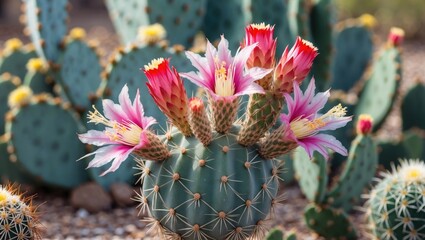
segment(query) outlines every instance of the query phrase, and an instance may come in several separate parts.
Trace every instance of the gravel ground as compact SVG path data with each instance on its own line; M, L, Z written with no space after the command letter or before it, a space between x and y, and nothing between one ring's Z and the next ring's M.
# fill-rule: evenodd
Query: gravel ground
M70 207L68 193L45 192L37 189L38 193L34 203L40 204L41 220L45 239L156 239L152 234L146 233L145 224L140 221L141 216L137 216L138 211L134 207L122 208L115 207L112 211L91 214L82 209L75 209ZM106 12L101 9L94 10L79 10L72 13L70 26L83 26L87 29L89 39L97 39L100 43L106 58L118 44L117 36L113 32L111 24ZM302 212L307 202L300 192L297 185L283 186L286 196L286 200L283 205L278 207L275 220L271 225L278 226L286 230L297 229L299 239L320 239L307 230L302 221ZM425 71L423 64L425 60L425 45L421 42L406 42L404 46L403 65L404 70L401 90L402 94L416 81L424 81ZM401 124L399 113L399 100L384 126L384 130L378 134L382 138L396 137L400 135L399 131ZM4 22L0 23L0 46L7 38L16 37L29 41L26 37L21 34L21 26L16 25L14 21ZM363 229L363 216L361 212L356 212L352 214L355 225ZM361 239L367 239L365 231L361 230Z

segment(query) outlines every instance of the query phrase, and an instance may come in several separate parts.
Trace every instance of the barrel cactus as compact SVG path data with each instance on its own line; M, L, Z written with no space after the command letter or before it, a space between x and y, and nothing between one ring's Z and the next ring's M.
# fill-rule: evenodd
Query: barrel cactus
M404 160L398 168L393 167L393 172L382 174L384 177L371 192L369 200L366 204L369 222L373 235L378 239L425 239L425 233L424 221L425 217L425 200L424 196L425 186L425 162L418 160Z
M286 50L276 69L272 66L265 67L260 64L268 61L255 61L253 65L247 64L248 59L269 58L263 54L268 52L267 47L273 48L272 58L274 58L273 28L259 24L247 28L247 34L258 34L255 42L244 44L243 48L233 57L230 52L228 42L223 35L217 49L208 41L205 57L189 52L185 53L197 71L179 74L174 67L170 68L168 59L158 58L145 65L143 70L148 79L147 86L154 101L172 124L163 135L157 135L148 128L156 121L151 117L145 117L139 94L131 102L126 85L119 96L119 105L109 100L103 100L103 116L97 109L89 114L89 121L107 126L104 131L92 130L79 136L81 141L100 146L98 150L85 156L96 155L88 167L98 167L112 161L112 165L105 173L115 171L130 154L136 158L140 172L141 189L137 198L141 209L149 213L148 221L153 230L172 239L243 239L250 238L261 239L267 232L266 222L281 199L278 195L280 163L276 158L289 152L300 144L311 154L316 151L327 155L326 148L330 148L342 154L347 154L339 141L327 134L318 134L323 130L330 130L344 126L352 118L346 117L344 109L339 105L321 117L316 113L322 109L329 96L328 92L314 94L315 88L313 79L305 93L300 90L299 83L308 73L317 50L313 45L301 39L290 51ZM206 98L188 98L181 77L185 78L205 89ZM243 95L257 96L248 102L249 112L244 121L236 120L239 98ZM288 113L280 116L282 125L275 130L271 131L279 116L280 110L276 112L266 103L270 102L281 107L285 98L288 105ZM260 134L253 133L259 129L264 132ZM252 127L253 123L259 124L259 128ZM294 98L289 94L294 90Z
M35 212L35 208L31 206L31 202L24 199L20 196L14 186L0 186L0 239L11 239L15 240L36 239L41 239L39 232L40 226Z

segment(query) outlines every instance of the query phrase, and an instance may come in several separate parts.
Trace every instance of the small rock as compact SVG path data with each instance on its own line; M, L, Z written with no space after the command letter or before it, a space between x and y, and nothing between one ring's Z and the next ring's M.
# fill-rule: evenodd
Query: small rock
M92 213L100 212L101 211L110 209L112 204L112 200L110 196L104 190L101 186L96 183L92 182L91 183L87 183L80 186L73 190L71 196L71 205L75 208L83 208Z
M111 195L118 206L122 206L122 207L134 205L135 201L131 199L134 197L135 193L132 187L125 183L115 183L110 186Z
M89 216L89 213L86 209L82 208L83 209L79 209L76 213L76 216L80 218L85 218Z

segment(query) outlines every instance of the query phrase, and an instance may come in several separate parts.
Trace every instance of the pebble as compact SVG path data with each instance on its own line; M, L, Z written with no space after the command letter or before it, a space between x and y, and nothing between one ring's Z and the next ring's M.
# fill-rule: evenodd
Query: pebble
M89 212L94 213L111 209L112 204L112 200L109 194L98 184L94 182L90 182L82 185L73 190L71 194L71 199L70 201L72 206L76 208L81 208L85 209Z
M120 206L131 206L136 204L136 202L132 199L135 195L135 193L132 187L125 183L115 183L110 186L110 190L112 197L117 205Z

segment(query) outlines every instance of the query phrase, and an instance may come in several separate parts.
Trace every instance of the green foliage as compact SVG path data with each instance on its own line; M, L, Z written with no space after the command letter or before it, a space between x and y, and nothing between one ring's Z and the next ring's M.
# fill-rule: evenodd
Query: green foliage
M280 229L276 228L270 230L266 237L266 240L283 240L283 233Z

